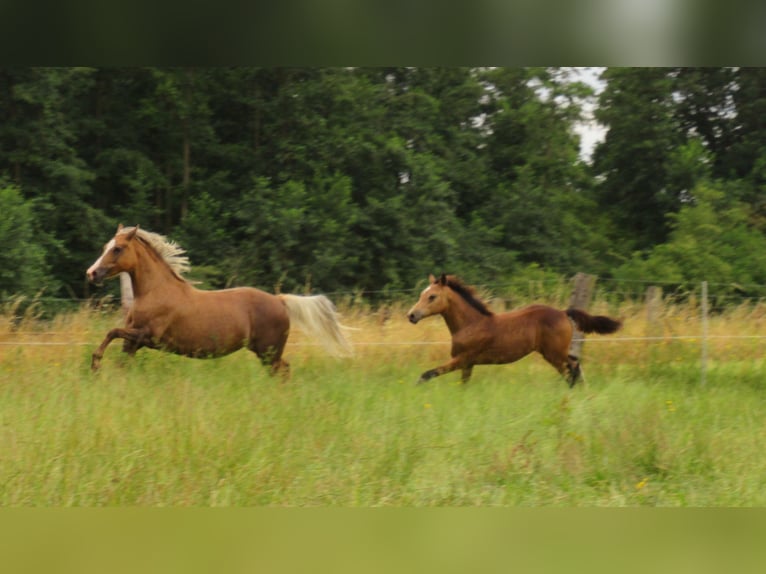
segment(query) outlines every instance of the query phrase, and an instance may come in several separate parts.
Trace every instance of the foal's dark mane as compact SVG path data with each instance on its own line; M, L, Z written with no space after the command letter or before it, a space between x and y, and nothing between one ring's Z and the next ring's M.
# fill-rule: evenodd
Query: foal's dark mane
M482 315L489 316L493 315L493 311L489 310L485 303L478 298L475 288L464 284L459 278L453 275L446 276L446 285L449 287L459 295L471 306L482 314Z

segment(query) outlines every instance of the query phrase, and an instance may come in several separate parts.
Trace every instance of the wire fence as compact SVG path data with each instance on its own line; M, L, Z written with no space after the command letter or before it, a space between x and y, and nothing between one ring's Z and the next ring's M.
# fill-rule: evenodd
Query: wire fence
M643 279L621 279L596 277L596 296L616 300L642 300L649 286L660 286L663 290L663 295L667 301L687 300L695 297L699 298L702 283L707 283L709 291L708 298L721 304L729 303L766 302L766 284L742 284L734 282L698 282ZM492 293L498 298L521 299L563 296L568 297L574 276L570 278L554 277L498 282L489 282L475 285L480 291ZM71 310L81 306L100 307L119 307L119 295L109 294L84 298L39 296L33 297L0 297L0 306L5 307L19 303L23 306L36 305L41 308ZM331 298L348 298L354 301L370 301L381 305L402 301L408 296L419 294L425 285L424 283L411 288L353 289L326 291L318 291L308 288L300 294L321 293Z
M597 301L613 305L618 303L635 302L646 306L647 334L652 331L652 317L651 306L655 296L650 290L659 290L659 305L670 305L684 303L697 314L695 321L696 332L638 336L588 337L586 345L651 343L680 341L699 344L700 384L705 385L709 359L709 347L712 342L724 340L755 341L766 340L766 334L714 334L709 331L709 320L714 314L743 305L754 308L762 305L766 317L766 296L745 294L765 290L765 285L734 285L730 283L710 283L703 281L695 285L668 281L597 279L592 297ZM556 301L563 305L572 292L573 280L545 279L540 280L491 283L476 286L483 292L494 294L495 302L517 304L538 300ZM350 290L324 293L335 300L346 298L343 303L352 307L371 299L377 302L378 310L390 305L400 304L420 293L424 285L406 289L385 289L374 291ZM51 347L92 346L94 341L69 340L57 341L33 340L39 337L67 337L68 333L52 331L27 331L12 327L0 342L0 347ZM120 303L117 297L87 298L67 298L37 297L27 301L27 310L47 304L70 311L79 308L87 307L110 311L119 309ZM449 345L449 341L397 340L393 341L359 341L353 344L358 347L408 347ZM10 323L19 318L8 315L25 312L17 297L0 301ZM292 346L314 347L320 343L297 341ZM34 310L38 317L45 314Z

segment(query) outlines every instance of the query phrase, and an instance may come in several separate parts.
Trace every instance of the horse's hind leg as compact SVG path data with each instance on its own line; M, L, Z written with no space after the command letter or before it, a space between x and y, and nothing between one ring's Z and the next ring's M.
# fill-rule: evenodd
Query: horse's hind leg
M273 376L280 374L284 382L290 379L290 367L288 362L280 358L280 359L271 363L270 374Z
M281 375L283 380L288 380L290 375L290 370L289 363L282 358L283 353L287 338L287 333L277 345L270 345L265 347L256 343L252 343L247 347L256 354L264 365L270 366L270 374L273 376L277 374Z
M575 356L570 354L567 358L567 367L568 373L566 378L568 383L571 389L581 378L584 382L584 377L579 359Z
M579 375L579 363L571 359L569 355L556 352L545 351L541 353L546 361L550 364L563 376L564 376L570 388L573 387Z

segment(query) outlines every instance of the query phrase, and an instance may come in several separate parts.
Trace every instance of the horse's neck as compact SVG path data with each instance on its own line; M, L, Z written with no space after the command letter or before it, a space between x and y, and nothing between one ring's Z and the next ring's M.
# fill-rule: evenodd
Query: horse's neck
M459 331L468 325L484 319L487 317L475 309L457 294L450 299L450 305L442 314L450 332L453 334Z
M166 263L159 261L156 255L149 252L148 248L141 246L142 251L137 258L137 264L133 270L129 273L133 289L134 296L135 300L144 297L148 294L159 290L176 289L182 290L189 285L178 278Z

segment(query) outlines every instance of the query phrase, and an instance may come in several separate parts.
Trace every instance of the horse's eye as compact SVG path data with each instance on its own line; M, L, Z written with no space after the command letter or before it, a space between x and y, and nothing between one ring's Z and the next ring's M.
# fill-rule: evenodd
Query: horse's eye
M436 298L438 296L434 295L430 295L428 299L428 302L433 302Z
M120 255L123 250L123 248L118 246L115 246L112 251L113 254L117 256Z

